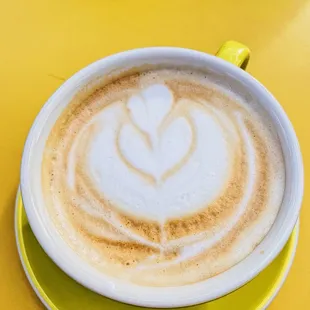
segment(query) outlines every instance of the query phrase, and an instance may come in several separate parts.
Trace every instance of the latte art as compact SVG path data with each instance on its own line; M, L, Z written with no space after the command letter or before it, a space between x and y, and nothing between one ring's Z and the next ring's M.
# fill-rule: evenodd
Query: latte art
M72 101L56 122L46 143L42 165L42 189L48 210L60 234L75 252L89 264L106 274L141 285L154 286L178 286L202 281L233 266L249 254L267 233L274 221L281 204L284 188L285 174L280 142L260 112L232 93L215 85L209 77L205 77L202 73L171 69L167 70L159 69L137 74L130 74L109 82L97 82L82 90Z

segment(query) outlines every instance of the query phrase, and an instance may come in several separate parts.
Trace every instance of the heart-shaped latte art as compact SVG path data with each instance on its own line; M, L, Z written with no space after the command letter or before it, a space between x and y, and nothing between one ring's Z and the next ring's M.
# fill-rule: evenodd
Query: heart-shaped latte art
M75 157L78 161L84 157L78 154L88 152L84 162L78 163L72 160L69 166L69 175L75 175L76 166L85 168L83 174L89 176L91 183L95 186L96 190L112 201L122 210L128 214L137 214L144 218L155 219L163 224L167 219L199 210L207 203L216 198L222 191L222 186L228 179L231 173L230 164L234 159L233 151L225 139L226 129L221 126L222 121L230 128L232 141L236 133L231 122L210 106L210 111L202 104L190 98L179 98L173 93L173 89L164 84L153 84L149 86L141 87L130 93L127 100L119 101L115 100L107 108L102 110L82 132L77 141L79 151ZM72 154L77 151L74 146Z
M130 113L130 118L132 122L122 126L119 136L119 147L124 157L131 166L135 169L149 175L158 182L164 179L170 174L172 174L179 168L181 168L186 159L191 147L193 136L190 124L185 117L179 117L170 121L169 116L173 108L173 97L168 88L163 85L152 85L137 95L133 95L128 101L127 106Z

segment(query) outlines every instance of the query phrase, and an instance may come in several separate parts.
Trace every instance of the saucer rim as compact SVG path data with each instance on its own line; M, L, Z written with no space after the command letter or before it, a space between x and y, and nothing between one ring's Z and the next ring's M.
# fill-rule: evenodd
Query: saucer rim
M14 226L16 243L19 256L21 263L27 278L32 288L42 303L47 309L52 310L58 310L58 308L49 297L41 286L34 273L28 259L24 243L23 242L23 236L21 228L21 215L22 201L21 197L20 190L18 190L16 195L14 217ZM295 256L298 243L300 226L300 222L299 217L289 239L289 241L292 236L292 242L287 256L285 264L282 269L280 277L277 279L276 284L269 291L257 307L257 309L267 309L268 307L277 295L282 287L285 281L292 266ZM226 298L224 296L220 298Z

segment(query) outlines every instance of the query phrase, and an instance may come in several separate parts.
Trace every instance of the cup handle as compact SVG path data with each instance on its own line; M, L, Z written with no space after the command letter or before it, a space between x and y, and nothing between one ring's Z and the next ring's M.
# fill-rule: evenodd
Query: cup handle
M216 56L221 58L245 70L247 65L250 58L250 51L248 47L238 42L234 41L226 41L220 48L216 54Z

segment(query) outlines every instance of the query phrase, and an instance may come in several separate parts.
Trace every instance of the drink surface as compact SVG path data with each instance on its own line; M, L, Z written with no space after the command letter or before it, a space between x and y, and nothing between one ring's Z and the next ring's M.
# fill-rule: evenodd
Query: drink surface
M59 233L69 245L84 261L104 273L139 285L152 286L178 286L202 281L226 270L245 258L260 242L271 228L281 204L285 185L285 170L280 142L270 121L264 111L219 84L211 75L184 69L154 69L145 72L128 74L107 82L96 82L85 87L77 94L62 113L52 129L45 146L42 164L42 190L46 207Z

